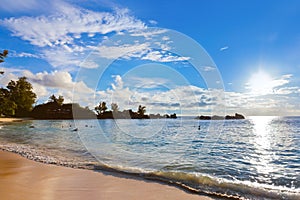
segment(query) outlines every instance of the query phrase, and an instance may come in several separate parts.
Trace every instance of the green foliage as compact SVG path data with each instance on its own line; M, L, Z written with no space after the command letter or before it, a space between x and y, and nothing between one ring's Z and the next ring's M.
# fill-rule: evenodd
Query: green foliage
M8 54L8 50L4 50L3 53L0 53L0 63L4 62L4 58L6 58Z
M55 102L59 105L62 106L64 101L64 97L60 95L59 95L58 99L54 94L49 97L49 102Z
M107 109L106 102L100 102L98 106L95 107L95 111L96 111L98 115L104 113Z
M3 53L0 53L0 63L4 62L4 58L7 57L8 51L9 50L4 50ZM4 73L4 71L0 71L0 74L3 75Z
M8 90L3 88L0 88L0 113L1 115L10 116L14 116L15 114L15 110L17 107L17 106L14 101L10 101L10 94Z
M20 117L28 116L29 112L32 110L32 106L35 102L36 98L36 94L32 92L32 85L27 81L26 77L22 77L17 81L10 81L7 86L7 89L5 89L1 88L1 107L3 107L0 112L0 114L12 116L13 115Z
M113 103L112 102L111 107L112 112L118 112L119 108L117 104L118 103Z

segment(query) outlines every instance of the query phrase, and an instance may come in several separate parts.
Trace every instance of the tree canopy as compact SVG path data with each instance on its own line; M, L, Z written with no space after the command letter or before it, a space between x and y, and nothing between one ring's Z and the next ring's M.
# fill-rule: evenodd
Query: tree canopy
M0 95L1 100L0 103L1 111L0 109L0 114L4 115L20 117L28 116L30 111L32 110L32 106L35 102L36 98L36 94L32 91L33 89L31 83L28 82L26 77L20 77L18 81L13 81L13 80L9 82L6 88L1 88Z
M146 107L141 105L139 105L137 113L141 116L143 116L146 112Z
M98 106L95 107L95 111L96 111L98 115L104 113L107 109L106 102L100 102Z
M0 55L0 63L4 62L4 58L6 58L8 54L8 50L3 50L2 54L1 52Z
M0 115L10 116L14 116L15 114L15 110L17 107L16 103L10 100L10 94L8 90L4 88L0 88Z
M54 102L61 106L62 106L64 101L64 97L60 95L59 95L58 99L54 94L49 97L49 102Z

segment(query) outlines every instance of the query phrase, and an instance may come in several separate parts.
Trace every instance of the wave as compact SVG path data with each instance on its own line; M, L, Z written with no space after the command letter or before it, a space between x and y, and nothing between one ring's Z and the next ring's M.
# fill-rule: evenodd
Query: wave
M49 151L38 149L38 150L31 146L27 145L5 144L0 144L0 149L3 150L16 153L31 160L48 164L58 165L67 167L85 169L90 170L114 172L156 181L165 183L176 186L193 193L202 194L223 198L234 199L288 199L292 200L300 199L300 188L290 188L279 186L275 186L253 182L248 181L230 180L216 177L206 174L192 173L188 173L176 171L172 171L171 167L164 168L163 171L146 171L140 168L124 168L123 166L119 166L101 163L95 160L94 162L72 157L73 158L67 158L63 156L49 156Z
M172 183L186 189L190 190L194 192L205 193L219 196L224 197L238 199L300 199L300 189L294 189L277 186L272 186L264 184L249 182L251 181L241 181L235 180L233 181L220 178L214 177L210 175L191 173L177 172L161 171L151 173L147 175L154 179L158 179L163 181Z
M98 163L96 162L88 162L85 160L78 157L67 157L63 155L60 155L56 152L54 150L35 148L29 145L21 144L1 144L0 142L0 150L8 151L9 152L16 153L30 160L47 164L50 164L62 166L74 168L90 169L94 169L91 167Z

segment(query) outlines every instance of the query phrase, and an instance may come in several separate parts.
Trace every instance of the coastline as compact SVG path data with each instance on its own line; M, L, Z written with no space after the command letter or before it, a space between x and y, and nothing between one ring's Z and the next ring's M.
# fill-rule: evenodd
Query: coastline
M1 118L0 116L0 123L5 123L16 122L20 122L30 119L28 118Z
M213 198L196 194L188 193L178 188L160 183L150 181L142 179L125 176L112 173L97 172L88 170L70 168L59 166L45 164L29 160L17 154L0 150L0 191L1 197L8 200L13 199L35 200L36 199L60 199L64 200L71 199L110 199L114 200L123 199L143 199L147 200L154 199L174 199L208 200Z

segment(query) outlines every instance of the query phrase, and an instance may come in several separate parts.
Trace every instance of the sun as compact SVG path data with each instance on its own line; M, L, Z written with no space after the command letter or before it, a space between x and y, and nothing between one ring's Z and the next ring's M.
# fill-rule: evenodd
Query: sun
M273 81L270 75L264 71L260 70L259 71L253 74L252 75L250 78L248 83L247 84L247 88L251 90L249 91L253 94L261 95L265 95L271 93L273 88L272 83Z

